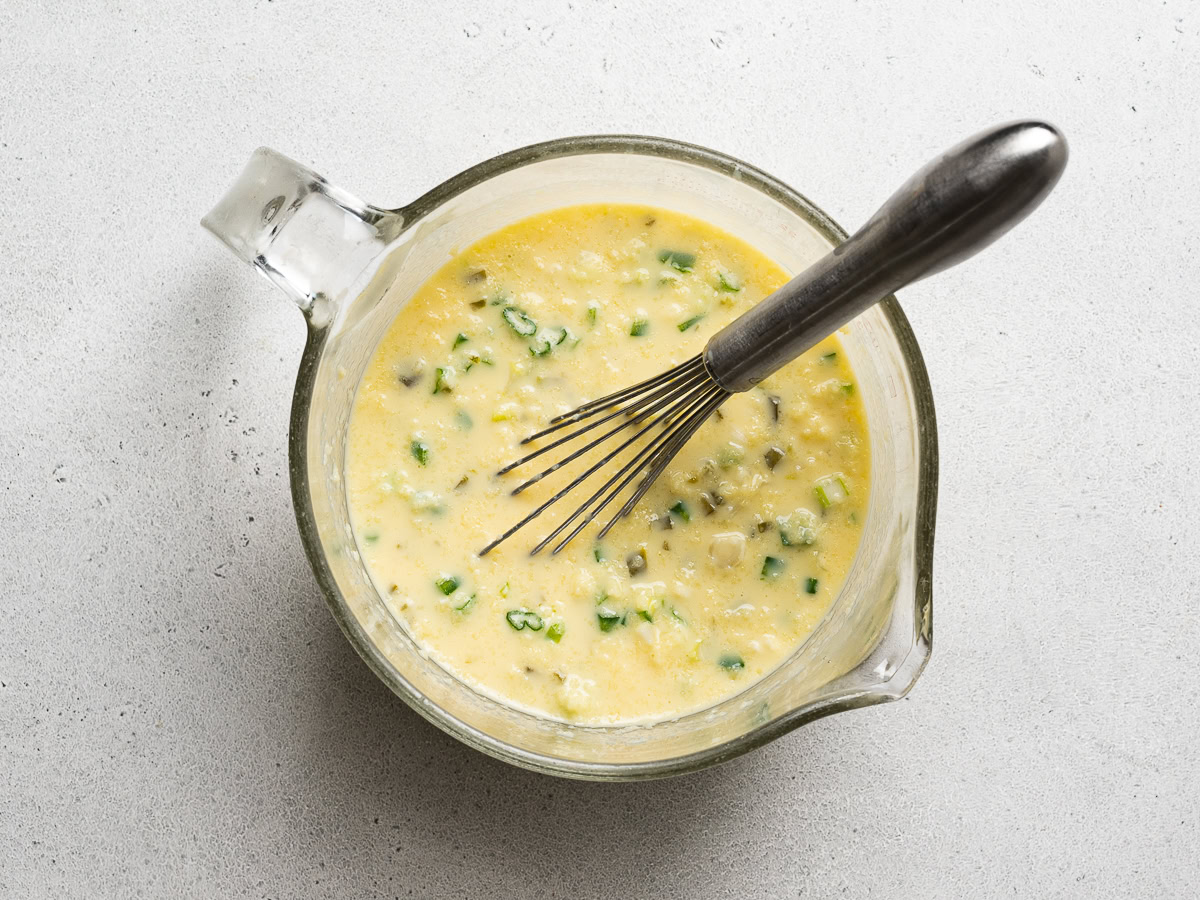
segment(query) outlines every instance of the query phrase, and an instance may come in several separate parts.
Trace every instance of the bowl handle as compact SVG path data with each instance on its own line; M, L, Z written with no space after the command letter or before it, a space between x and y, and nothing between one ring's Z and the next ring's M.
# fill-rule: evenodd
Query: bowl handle
M358 276L378 257L385 244L401 230L403 223L400 213L372 207L325 181L319 174L266 147L256 150L239 177L200 224L227 245L236 256L254 266L299 306L314 327L324 327Z

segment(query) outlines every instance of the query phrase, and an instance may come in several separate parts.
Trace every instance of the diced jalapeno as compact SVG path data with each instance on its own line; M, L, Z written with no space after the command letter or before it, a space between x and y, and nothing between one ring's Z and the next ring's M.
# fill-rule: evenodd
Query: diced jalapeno
M443 575L435 580L435 584L444 596L448 596L454 593L459 587L461 583L460 579L456 576L448 575Z
M435 371L435 379L432 394L453 392L455 370L451 367L437 367Z
M606 606L603 606L597 609L597 619L600 630L606 633L610 631L616 626L625 624L625 615L617 612Z
M783 570L784 566L783 561L775 557L766 556L761 571L761 578L766 579L776 578Z
M680 332L686 332L705 318L705 314L699 314L679 323L677 327Z
M422 466L426 466L429 458L429 447L425 442L419 439L413 439L410 444L410 448L411 454L418 463Z
M808 594L816 594L818 590L819 579L810 577L806 579L806 584L805 589Z
M718 665L722 668L732 672L744 669L745 665L744 660L737 654L728 653L722 655L718 661Z

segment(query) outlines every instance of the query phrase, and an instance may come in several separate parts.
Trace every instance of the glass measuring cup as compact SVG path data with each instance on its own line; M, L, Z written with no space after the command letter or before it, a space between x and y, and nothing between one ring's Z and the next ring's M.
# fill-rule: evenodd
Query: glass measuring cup
M714 706L666 721L618 726L580 726L523 712L469 687L424 653L390 611L365 570L350 524L344 474L347 430L356 386L383 332L412 293L457 250L516 220L556 207L589 202L634 203L670 208L711 222L759 248L794 274L845 239L845 233L809 200L762 172L714 151L665 139L623 135L560 139L503 154L456 176L399 210L368 206L275 151L258 149L235 184L203 220L204 226L291 297L307 318L309 333L292 402L289 454L293 501L305 550L335 618L354 647L378 676L421 715L467 744L513 764L560 776L628 781L683 773L731 758L823 715L902 697L919 676L931 651L931 569L937 481L936 427L929 385L916 341L894 296L855 319L840 339L858 378L871 434L873 485L860 547L845 583L823 621L787 661L759 682Z

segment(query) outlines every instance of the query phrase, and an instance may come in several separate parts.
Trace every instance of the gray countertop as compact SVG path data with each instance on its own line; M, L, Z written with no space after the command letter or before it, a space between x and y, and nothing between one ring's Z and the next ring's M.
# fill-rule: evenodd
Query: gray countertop
M333 14L294 0L77 4L11 0L0 6L0 364L9 389L0 435L0 897L301 897L1193 896L1200 876L1198 649L1200 333L1200 8L1187 2L844 3L718 4L549 3L485 12L478 5L342 2ZM421 720L372 676L339 633L310 574L293 522L286 476L287 409L305 327L287 301L201 231L197 222L258 144L274 146L370 201L396 206L478 160L530 142L583 131L656 133L708 145L753 162L809 195L847 225L859 224L915 166L983 125L1027 114L1051 119L1070 137L1074 157L1059 190L1027 223L978 259L901 295L926 355L938 409L942 469L935 570L936 652L907 700L820 721L721 768L671 781L631 785L575 784L518 771L465 748Z

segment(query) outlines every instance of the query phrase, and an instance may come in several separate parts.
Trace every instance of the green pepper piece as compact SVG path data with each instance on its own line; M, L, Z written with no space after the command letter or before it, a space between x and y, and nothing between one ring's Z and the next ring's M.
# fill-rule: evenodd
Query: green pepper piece
M783 571L784 565L783 561L775 557L766 556L761 571L761 578L766 579L775 578Z
M601 631L606 633L611 631L615 626L625 624L625 616L612 610L610 607L602 606L597 609L597 619Z
M690 512L684 501L679 500L669 508L669 512L670 516L684 523L690 522Z

